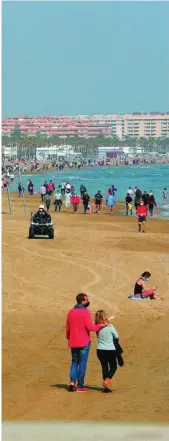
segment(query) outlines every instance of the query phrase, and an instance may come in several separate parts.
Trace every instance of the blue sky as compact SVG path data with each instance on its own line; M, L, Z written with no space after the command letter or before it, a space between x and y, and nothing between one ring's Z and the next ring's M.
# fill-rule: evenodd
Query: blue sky
M3 96L2 109L3 117L23 115L64 115L104 113L123 113L137 111L169 111L169 2L163 2L107 2L67 2L7 2L3 2L3 44L2 48L3 78L2 88Z

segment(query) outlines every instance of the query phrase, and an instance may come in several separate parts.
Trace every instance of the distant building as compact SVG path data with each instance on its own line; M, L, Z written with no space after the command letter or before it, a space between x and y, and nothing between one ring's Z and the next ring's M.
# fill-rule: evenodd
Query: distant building
M82 153L78 153L74 152L74 150L72 146L50 146L48 147L37 147L36 150L36 156L37 160L45 160L54 157L58 159L64 158L71 159L78 157L82 155Z
M105 157L110 158L116 158L123 155L124 154L123 149L122 147L117 147L111 146L113 147L109 147L103 146L105 147L98 147L98 157L101 158Z
M118 114L102 115L92 115L63 116L60 117L54 116L34 117L30 116L11 117L2 121L2 135L11 135L16 130L20 130L21 134L31 136L36 136L37 132L43 135L51 136L55 135L64 138L68 136L77 137L116 136L121 139L125 136L134 137L150 137L154 138L163 136L164 137L169 137L169 112L165 113L152 112L152 113L135 112L131 114L117 115Z

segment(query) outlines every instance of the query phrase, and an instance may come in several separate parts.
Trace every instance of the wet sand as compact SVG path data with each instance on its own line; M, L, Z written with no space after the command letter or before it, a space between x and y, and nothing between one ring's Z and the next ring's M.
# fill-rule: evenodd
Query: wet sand
M30 212L35 210L40 202L38 196L26 197L27 215L24 215L22 201L16 194L11 195L15 216L8 216L7 194L3 194L2 204L3 290L3 420L85 420L161 422L168 422L169 416L169 325L168 314L169 300L168 296L169 278L169 224L167 220L148 219L146 234L137 234L136 217L110 216L102 213L83 216L81 208L78 214L72 214L72 209L53 214L55 229L55 241L44 239L28 240L28 233ZM120 334L120 340L124 350L125 366L118 370L112 382L114 393L103 395L101 389L102 382L100 365L96 357L96 336L92 333L92 344L85 384L89 386L89 392L85 394L68 393L65 386L69 380L70 357L65 336L65 321L67 310L74 305L76 294L80 291L87 292L90 297L92 316L98 308L105 308L109 314L116 314L115 324ZM132 292L132 287L139 274L147 269L153 274L150 286L157 285L159 294L164 296L164 301L131 301L126 298ZM116 212L120 212L122 206L117 203Z

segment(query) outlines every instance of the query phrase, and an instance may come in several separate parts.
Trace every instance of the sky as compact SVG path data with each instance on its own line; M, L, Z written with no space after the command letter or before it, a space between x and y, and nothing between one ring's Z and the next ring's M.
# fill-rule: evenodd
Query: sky
M98 114L117 113L128 113L136 111L169 111L169 2L34 2L12 2L4 1L2 8L2 114L4 119L10 116L29 115L41 116L52 115Z

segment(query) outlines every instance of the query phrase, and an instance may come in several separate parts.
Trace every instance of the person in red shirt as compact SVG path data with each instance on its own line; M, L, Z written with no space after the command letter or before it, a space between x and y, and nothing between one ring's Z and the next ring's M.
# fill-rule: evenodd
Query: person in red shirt
M76 195L72 195L71 200L71 204L72 202L74 212L77 212L78 208L79 203L80 205L80 197L75 194Z
M145 206L143 201L141 201L139 206L137 207L136 214L138 221L138 231L141 232L145 232L145 226L146 218L148 214L148 210L147 206Z
M66 323L66 336L68 340L69 347L71 348L72 361L70 371L70 378L69 391L72 392L76 391L79 392L87 392L88 390L84 385L84 380L86 372L88 358L91 344L90 331L97 332L106 325L104 324L99 324L97 325L93 324L90 313L87 309L90 303L87 295L83 293L79 293L76 298L77 305L68 312Z

